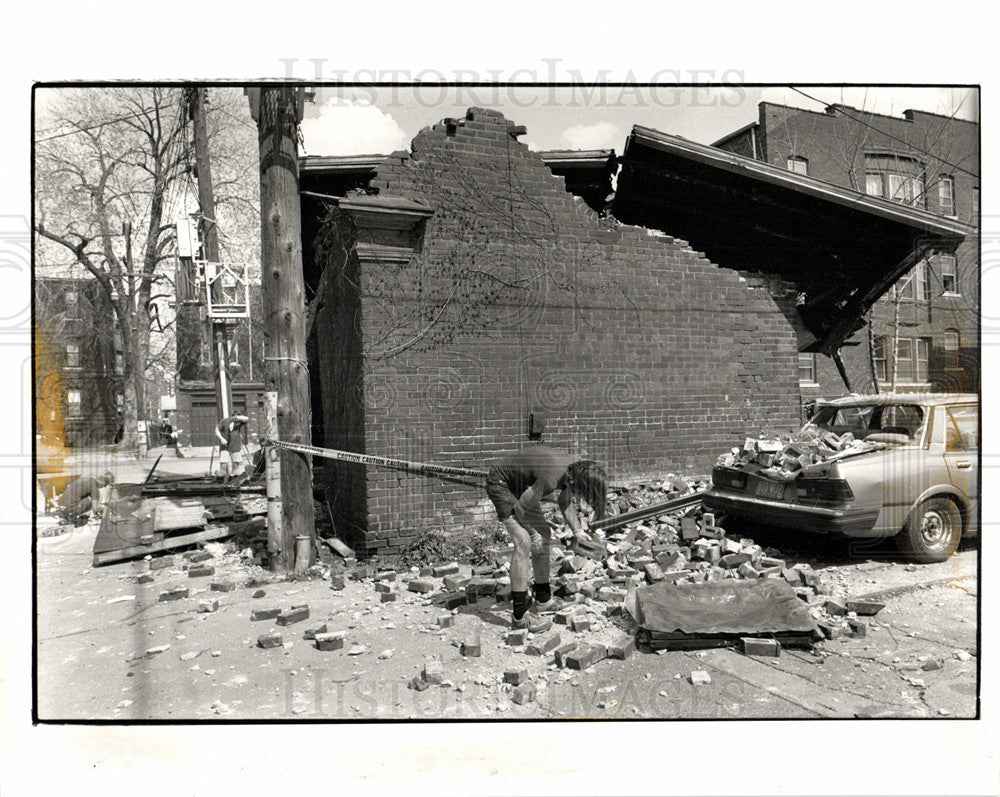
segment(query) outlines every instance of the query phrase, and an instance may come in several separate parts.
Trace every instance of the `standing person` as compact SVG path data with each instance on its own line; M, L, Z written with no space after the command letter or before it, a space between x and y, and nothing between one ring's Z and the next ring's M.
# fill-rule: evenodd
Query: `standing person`
M243 473L244 466L242 448L243 450L242 432L249 419L246 415L234 415L222 419L217 426L215 432L220 442L220 464L224 476L228 478L230 473L235 476ZM228 461L223 459L223 453L228 453Z
M101 476L83 476L70 483L64 490L57 500L60 509L59 513L75 525L82 525L87 522L90 511L100 513L102 506L100 501L101 493L101 488L114 482L114 476L110 471Z
M164 446L171 444L172 438L173 428L169 420L169 416L164 415L160 425L160 433L162 438L162 442Z
M510 573L513 607L513 628L527 628L536 633L547 629L552 622L538 616L561 607L562 602L552 596L550 582L550 556L551 530L541 510L540 501L554 497L564 517L577 538L587 539L571 501L574 496L586 499L599 519L606 515L607 474L599 464L590 460L579 460L542 444L533 444L496 462L487 474L487 493L514 544ZM534 576L534 612L529 612L528 585L529 573Z

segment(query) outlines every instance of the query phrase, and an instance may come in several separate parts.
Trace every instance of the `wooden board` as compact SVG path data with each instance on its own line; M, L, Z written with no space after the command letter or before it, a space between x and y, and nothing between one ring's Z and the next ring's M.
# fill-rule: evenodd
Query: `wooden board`
M212 527L196 533L165 537L148 545L139 544L117 550L95 553L93 559L93 565L97 566L111 563L201 542L223 539L237 534L263 530L265 526L264 519L256 519L243 523Z
M165 531L177 529L204 527L205 523L205 505L199 500L186 500L180 501L160 498L154 509L153 527L155 531Z

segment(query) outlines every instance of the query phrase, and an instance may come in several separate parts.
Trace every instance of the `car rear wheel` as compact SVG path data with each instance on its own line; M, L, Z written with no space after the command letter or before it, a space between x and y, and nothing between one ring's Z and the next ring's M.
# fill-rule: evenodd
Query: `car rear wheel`
M912 512L903 529L896 538L898 546L905 555L914 561L925 563L943 562L949 558L957 549L962 533L962 517L956 504L948 498L934 497L921 502Z

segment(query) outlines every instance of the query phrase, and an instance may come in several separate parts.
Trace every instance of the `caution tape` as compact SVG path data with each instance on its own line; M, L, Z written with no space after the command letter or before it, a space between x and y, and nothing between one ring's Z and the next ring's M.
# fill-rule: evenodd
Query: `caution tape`
M263 445L338 461L342 461L388 468L417 474L447 476L466 478L485 479L487 472L483 470L461 468L382 457L319 447L303 444L272 440L264 440Z

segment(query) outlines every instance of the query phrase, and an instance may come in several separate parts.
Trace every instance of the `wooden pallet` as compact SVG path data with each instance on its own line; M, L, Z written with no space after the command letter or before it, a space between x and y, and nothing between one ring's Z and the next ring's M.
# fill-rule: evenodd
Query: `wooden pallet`
M265 518L255 518L248 521L220 526L213 526L196 533L161 537L155 540L156 535L146 543L129 546L121 549L93 554L93 565L98 566L198 543L223 539L237 534L263 531L266 527Z

